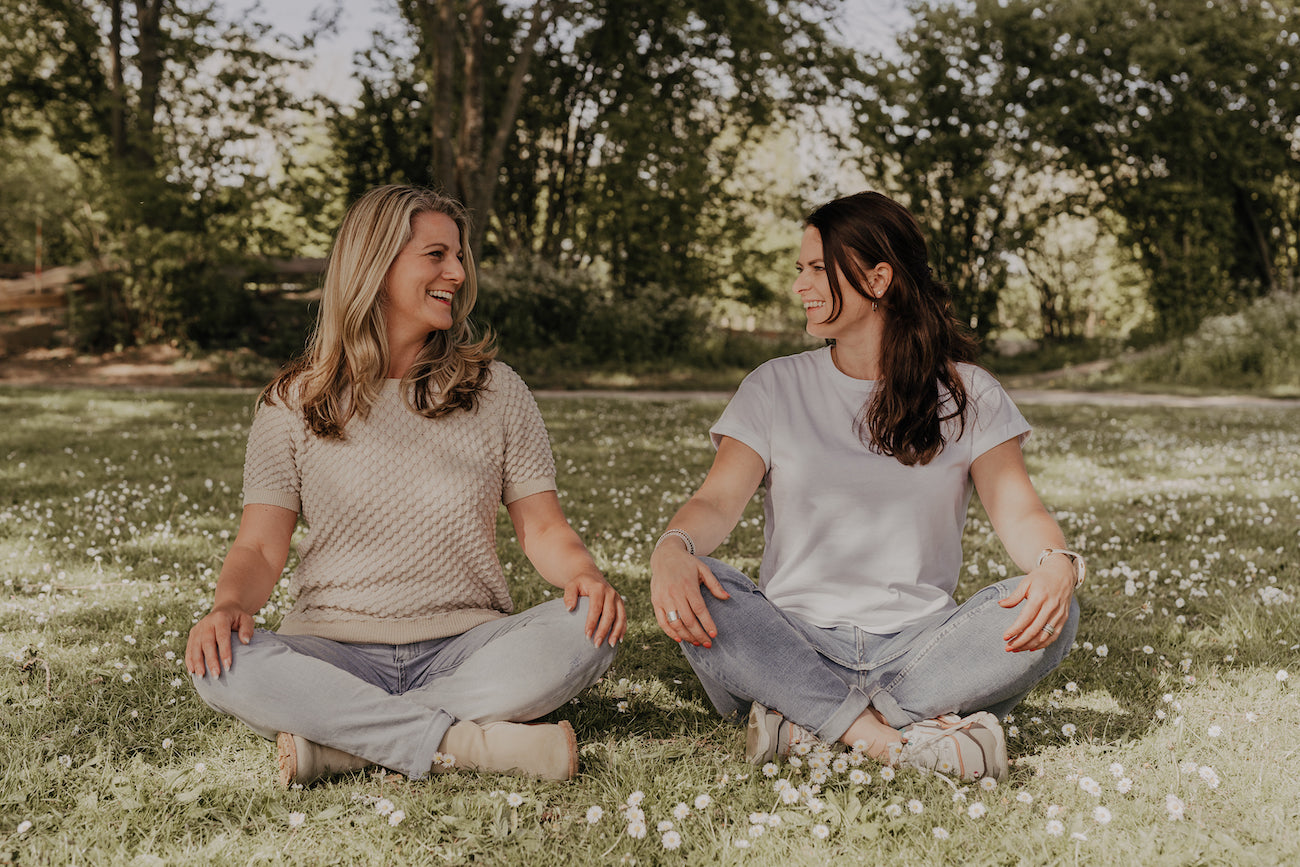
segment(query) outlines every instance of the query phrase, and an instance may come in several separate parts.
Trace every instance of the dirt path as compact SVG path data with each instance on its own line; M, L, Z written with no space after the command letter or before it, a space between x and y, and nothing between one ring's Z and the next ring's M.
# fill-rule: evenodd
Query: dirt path
M59 387L161 388L207 386L254 386L262 383L244 383L217 370L213 362L186 358L180 350L166 346L153 346L97 355L78 355L68 349L32 350L16 355L0 357L0 385Z
M20 355L0 358L0 386L122 388L127 389L240 387L259 388L266 383L242 381L226 372L218 371L213 362L188 359L179 350L169 347L150 347L94 356L78 356L68 350L34 350ZM1113 406L1210 407L1260 407L1284 409L1300 409L1300 399L1274 399L1244 395L1179 396L1115 392L1090 392L1027 388L1008 389L1017 404L1095 404ZM617 398L635 400L728 399L729 391L641 391L595 390L571 391L537 390L537 397Z

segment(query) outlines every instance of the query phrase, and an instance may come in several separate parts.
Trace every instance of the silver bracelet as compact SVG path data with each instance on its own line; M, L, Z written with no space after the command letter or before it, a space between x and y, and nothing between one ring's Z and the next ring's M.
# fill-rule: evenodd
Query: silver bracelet
M674 536L680 538L685 544L689 554L695 555L695 546L693 541L687 532L683 530L675 528L670 528L660 537L656 543L654 550L657 550L663 543L667 539Z
M1075 571L1075 589L1080 588L1084 583L1086 572L1086 562L1082 555L1066 549L1048 547L1041 551L1038 558L1037 565L1041 565L1048 557L1054 554L1061 554L1067 557Z

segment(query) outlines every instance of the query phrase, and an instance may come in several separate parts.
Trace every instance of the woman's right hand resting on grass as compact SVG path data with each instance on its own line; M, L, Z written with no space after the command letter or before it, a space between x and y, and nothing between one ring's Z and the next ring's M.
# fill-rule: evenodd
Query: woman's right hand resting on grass
M295 511L271 505L251 504L244 508L236 538L224 562L217 586L212 610L193 626L188 637L185 655L187 669L193 675L218 677L233 664L231 634L237 632L240 642L246 644L251 640L255 627L253 617L267 601L286 563L297 516Z

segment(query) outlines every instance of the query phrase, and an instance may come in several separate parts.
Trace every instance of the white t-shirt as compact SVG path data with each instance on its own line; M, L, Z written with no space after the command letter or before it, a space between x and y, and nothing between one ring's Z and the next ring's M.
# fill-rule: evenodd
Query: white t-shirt
M962 562L961 535L973 486L969 473L974 458L1013 438L1026 439L1031 428L999 383L983 369L965 363L957 366L969 396L965 430L958 439L956 419L945 423L946 446L928 465L905 466L895 458L873 453L858 437L853 422L875 387L875 381L856 380L837 370L828 347L766 362L746 378L710 433L716 446L722 436L732 437L756 451L766 464L765 548L759 575L759 587L776 606L820 627L852 625L874 634L889 634L956 604L952 598Z

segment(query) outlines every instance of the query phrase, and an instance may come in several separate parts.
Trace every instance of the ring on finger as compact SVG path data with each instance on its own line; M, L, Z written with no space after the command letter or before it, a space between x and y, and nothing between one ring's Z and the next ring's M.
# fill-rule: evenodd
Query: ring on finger
M670 623L677 622L680 618L678 612L675 610L670 610L666 612L666 620Z
M1049 636L1055 634L1055 630L1050 624L1046 624L1042 627L1042 631L1047 633Z

